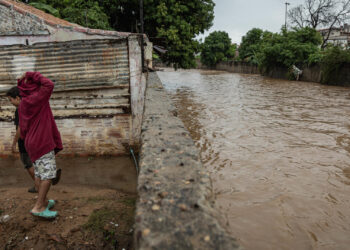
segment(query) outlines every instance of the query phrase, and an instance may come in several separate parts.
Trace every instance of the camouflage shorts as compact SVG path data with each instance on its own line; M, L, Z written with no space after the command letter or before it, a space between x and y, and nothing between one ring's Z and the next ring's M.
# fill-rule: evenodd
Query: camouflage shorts
M40 158L34 162L34 169L35 177L39 178L42 180L48 180L52 179L56 177L56 166L55 155L54 151L52 151L44 155Z

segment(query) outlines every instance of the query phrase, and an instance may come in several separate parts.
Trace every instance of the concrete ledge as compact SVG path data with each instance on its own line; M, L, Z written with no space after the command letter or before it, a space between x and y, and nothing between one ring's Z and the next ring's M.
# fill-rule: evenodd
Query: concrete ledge
M145 110L142 128L142 141L140 157L140 170L138 182L138 190L139 198L137 205L134 236L136 249L229 249L241 249L233 238L227 234L223 227L218 223L216 211L212 207L212 188L209 174L204 170L199 157L199 153L182 122L177 116L177 114L156 73L150 73L148 80L148 84L146 93Z

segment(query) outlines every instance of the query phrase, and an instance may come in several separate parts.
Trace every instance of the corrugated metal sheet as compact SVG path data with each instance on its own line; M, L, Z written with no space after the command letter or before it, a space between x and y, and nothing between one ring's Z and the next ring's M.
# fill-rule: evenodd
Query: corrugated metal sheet
M128 86L129 82L128 51L126 39L112 40L89 40L49 43L42 43L30 46L19 45L11 46L0 46L0 85L7 84L14 84L15 80L24 72L29 71L38 71L56 82L56 89L64 90L72 88L83 87L116 86Z
M128 39L118 40L91 40L49 43L43 43L30 46L0 46L0 85L9 87L17 84L16 79L26 71L38 71L55 82L55 89L50 101L51 107L58 127L61 133L65 150L60 154L75 155L111 155L127 153L126 145L129 145L131 133L130 82L128 44ZM0 90L0 155L11 155L11 145L15 129L12 122L15 109Z
M127 39L112 40L88 40L64 42L46 43L42 43L30 46L17 45L15 46L0 46L0 85L7 86L16 84L16 79L26 71L38 71L55 82L55 92L51 99L51 104L55 118L90 117L110 117L117 114L121 114L130 113L130 81L128 51ZM0 120L9 120L13 115L13 108L6 103L6 99L2 98L0 111Z

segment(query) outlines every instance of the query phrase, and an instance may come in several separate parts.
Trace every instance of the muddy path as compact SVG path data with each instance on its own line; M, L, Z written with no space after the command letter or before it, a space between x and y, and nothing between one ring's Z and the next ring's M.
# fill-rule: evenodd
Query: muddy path
M93 158L57 159L58 166L62 169L62 178L59 184L51 187L48 198L56 200L56 206L52 209L58 211L59 215L56 219L49 221L39 219L32 216L29 212L35 201L37 194L28 193L27 189L33 184L18 159L0 159L0 221L0 247L6 249L133 249L132 242L136 194L136 172L131 160L125 156L120 158Z

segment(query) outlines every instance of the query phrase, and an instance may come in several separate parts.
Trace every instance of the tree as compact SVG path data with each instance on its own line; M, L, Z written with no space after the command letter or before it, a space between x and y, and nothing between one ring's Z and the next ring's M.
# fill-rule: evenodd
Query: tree
M247 32L245 36L242 37L242 41L239 48L239 55L242 60L250 62L254 59L252 58L255 57L256 53L259 49L262 39L263 30L257 28L253 28Z
M148 6L145 10L145 28L146 32L156 44L159 42L164 45L168 52L163 56L163 60L169 63L173 63L175 68L179 67L184 68L189 68L195 66L195 54L199 49L199 44L195 39L195 37L211 27L214 16L214 7L215 5L212 0L145 0L145 6Z
M234 51L235 53L234 47L231 43L231 40L226 32L222 31L215 31L211 33L206 37L204 42L201 47L201 61L204 65L211 66L215 66L218 62L225 61L229 58L233 58L234 56Z
M267 31L263 31L263 30L257 28L253 28L247 32L245 36L242 37L242 41L238 50L239 52L239 57L244 61L249 62L253 64L259 64L258 61L257 54L260 52L261 48L262 42L272 36L272 33Z
M112 28L109 23L109 17L104 13L104 9L100 6L98 1L90 0L36 0L34 1L29 1L29 4L36 8L40 9L44 11L57 17L62 18L70 22L76 23L83 26L91 28L99 29L103 29L107 30Z
M305 0L304 5L300 5L294 8L289 11L288 16L292 24L293 24L297 27L302 28L306 26L316 29L317 28L322 27L327 29L327 32L325 36L323 36L323 41L321 46L323 49L326 45L329 38L331 32L335 25L342 25L349 19L350 9L350 0Z
M270 36L264 38L261 44L261 48L257 55L259 63L260 68L264 71L268 71L275 67L281 67L290 68L293 64L301 68L308 65L310 57L319 51L319 46L321 43L321 37L319 33L314 29L307 27L304 28L288 31L284 28L280 34L273 34Z
M101 7L97 1L75 0L70 0L68 6L60 11L62 17L66 20L70 22L77 23L84 26L99 29L109 30L112 29L109 23L109 17L104 13L104 9Z
M195 38L198 35L211 27L214 16L214 4L213 0L144 0L144 21L145 33L149 36L151 41L155 44L164 46L167 52L161 57L165 62L173 64L175 68L189 68L195 66L195 53L198 52L199 45ZM128 32L140 33L139 4L139 0L88 0L84 1L80 0L36 0L31 2L39 2L50 6L59 11L59 16L69 21L92 28L111 29Z

